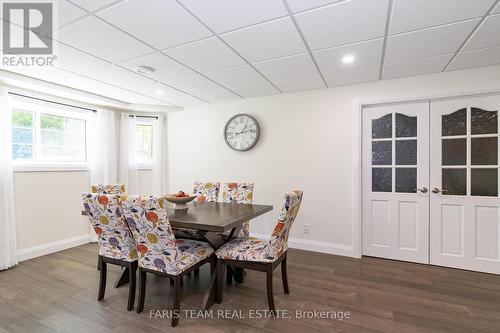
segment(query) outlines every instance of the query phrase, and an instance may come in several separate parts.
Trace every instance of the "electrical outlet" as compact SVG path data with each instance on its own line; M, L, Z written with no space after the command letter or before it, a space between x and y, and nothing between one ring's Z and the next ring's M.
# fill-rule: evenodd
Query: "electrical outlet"
M310 224L304 224L303 226L303 230L304 234L309 234L310 232Z

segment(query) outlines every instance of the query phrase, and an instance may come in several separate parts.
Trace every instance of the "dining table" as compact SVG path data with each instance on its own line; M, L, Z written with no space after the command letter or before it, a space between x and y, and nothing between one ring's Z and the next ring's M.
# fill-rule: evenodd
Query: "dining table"
M216 250L224 244L237 237L242 227L243 223L247 222L272 210L273 205L247 204L228 203L216 202L206 202L202 203L194 202L189 202L187 210L178 210L171 208L168 209L168 217L171 228L182 228L191 229L199 231L203 234L206 241ZM202 308L206 310L214 304L216 291L216 270L210 275L209 285L203 298ZM124 268L115 283L116 288L128 282L128 269ZM243 282L243 271L235 271L235 281ZM82 215L87 215L86 211L82 211ZM222 234L229 232L228 237Z

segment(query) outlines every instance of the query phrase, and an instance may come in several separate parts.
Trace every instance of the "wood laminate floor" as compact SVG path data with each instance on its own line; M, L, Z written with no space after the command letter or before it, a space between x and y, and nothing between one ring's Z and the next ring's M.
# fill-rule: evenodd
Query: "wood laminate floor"
M202 300L203 293L208 283L208 267L203 268L199 278L185 278L180 325L171 329L169 318L154 318L160 312L171 309L173 289L166 278L148 276L148 286L145 309L141 314L126 311L128 286L113 288L113 282L119 271L118 267L108 268L108 286L105 298L101 303L96 300L98 277L96 269L97 249L96 244L89 244L24 262L9 270L0 272L0 332L197 332L318 332L500 332L500 276L408 263L372 258L356 259L289 249L288 262L290 295L283 294L278 268L274 281L276 307L288 311L289 318L265 319L250 318L254 310L268 309L265 291L265 274L248 271L245 283L225 286L224 304L212 306L212 319L184 318L185 310L198 310ZM296 319L296 310L315 311L350 311L350 319ZM221 311L226 311L227 319L216 318ZM204 315L196 312L191 314Z

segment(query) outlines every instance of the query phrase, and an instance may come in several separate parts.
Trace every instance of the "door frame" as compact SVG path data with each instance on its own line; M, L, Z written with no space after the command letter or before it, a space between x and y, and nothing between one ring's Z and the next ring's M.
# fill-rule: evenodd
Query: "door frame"
M496 95L500 95L500 90L484 90L482 91L468 92L430 96L423 96L411 98L400 98L376 100L370 99L357 99L353 100L353 108L352 112L353 126L353 132L352 136L353 144L353 154L352 159L353 165L352 186L353 184L352 207L352 214L353 218L352 231L353 238L352 253L353 257L358 258L362 258L362 221L363 201L362 164L363 122L363 109L372 107L396 104L403 104L440 101L454 99L487 96Z

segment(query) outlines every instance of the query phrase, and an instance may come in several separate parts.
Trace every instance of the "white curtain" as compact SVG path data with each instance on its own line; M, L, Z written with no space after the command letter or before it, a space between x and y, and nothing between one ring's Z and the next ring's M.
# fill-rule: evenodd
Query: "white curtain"
M153 179L152 190L154 195L161 195L165 194L166 188L166 167L167 153L166 149L167 145L166 140L167 140L165 130L166 127L164 123L166 117L159 115L157 119L153 124L153 167L152 165Z
M138 194L138 165L136 157L135 145L136 125L136 120L135 116L125 113L121 113L120 130L120 147L119 170L119 181L125 184L128 193L133 194Z
M12 155L12 112L10 104L10 98L7 91L4 87L0 87L0 270L7 269L17 264L17 247L16 240L15 217L13 182Z
M113 184L117 182L116 146L115 129L115 113L107 110L100 109L92 115L91 122L91 130L89 144L89 154L90 176L91 184ZM91 226L90 229L90 242L97 242L97 236Z

